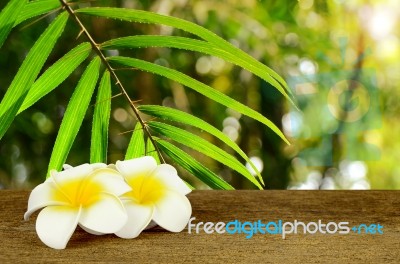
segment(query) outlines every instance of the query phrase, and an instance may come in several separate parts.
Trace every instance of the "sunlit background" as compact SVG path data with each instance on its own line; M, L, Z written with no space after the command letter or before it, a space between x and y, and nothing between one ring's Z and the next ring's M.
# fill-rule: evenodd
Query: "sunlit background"
M189 0L151 1L124 0L114 1L79 1L78 6L115 6L148 10L193 21L205 27L239 47L278 72L288 83L296 100L297 109L270 86L253 75L218 58L185 51L162 48L155 48L118 51L107 51L112 55L122 54L137 57L179 70L225 93L257 110L277 124L291 141L288 146L266 127L229 109L223 107L172 81L146 73L135 71L118 71L132 98L139 100L138 104L159 104L180 109L199 116L220 129L243 149L262 173L268 189L400 189L400 88L400 0L323 0L281 1L232 0L220 1ZM81 65L66 82L31 108L19 115L0 143L0 188L31 188L44 180L50 155L65 108L85 65ZM0 98L3 96L24 57L54 14L33 23L26 23L15 30L0 51ZM123 98L116 96L113 100L110 127L109 163L123 159L131 133L136 121ZM82 17L97 42L121 36L141 34L189 35L181 31L164 27ZM89 154L92 106L91 106L67 162L73 165L89 162ZM66 52L84 40L82 36L75 42L80 30L71 21L47 63L47 68ZM254 188L240 176L198 153L190 152L192 156L199 160L237 188ZM182 177L200 189L207 189L205 185L181 170ZM203 133L194 131L219 146L218 140ZM112 94L117 95L118 91L115 86Z

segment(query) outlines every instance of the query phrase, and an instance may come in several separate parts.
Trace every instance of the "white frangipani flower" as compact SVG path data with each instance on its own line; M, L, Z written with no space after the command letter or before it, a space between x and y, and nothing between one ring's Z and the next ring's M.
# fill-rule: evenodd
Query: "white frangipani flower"
M28 203L28 209L24 216L25 220L35 211L45 207L39 214L36 221L36 230L39 237L43 243L50 247L57 249L64 249L78 224L87 231L94 234L103 233L114 233L124 227L128 218L126 211L121 201L118 196L132 190L126 183L121 175L116 171L103 164L98 163L93 165L85 164L76 167L72 167L68 165L64 166L65 170L60 172L52 171L49 178L43 183L39 185L31 192Z
M192 211L191 204L185 195L192 191L179 177L176 170L171 166L166 164L158 165L153 157L146 156L144 157L123 161L117 161L116 166L117 170L124 176L126 181L133 190L121 196L121 199L125 206L128 216L128 220L124 227L114 234L122 238L135 238L145 229L152 220L160 226L167 230L174 232L179 232L183 230L190 218Z

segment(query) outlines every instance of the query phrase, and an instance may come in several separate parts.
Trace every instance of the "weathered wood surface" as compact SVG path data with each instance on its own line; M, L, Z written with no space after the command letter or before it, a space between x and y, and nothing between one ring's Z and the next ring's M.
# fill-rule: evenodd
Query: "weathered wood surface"
M352 224L365 224L379 223L384 226L383 235L359 234L333 235L313 234L292 234L283 240L280 235L256 235L247 240L243 234L188 234L187 229L179 233L169 233L158 228L142 233L139 238L130 240L121 239L112 235L98 236L90 235L78 229L71 239L66 250L52 250L40 242L35 231L35 217L25 223L24 218L29 191L0 191L0 263L13 263L64 262L72 263L85 262L111 263L116 262L145 263L323 263L400 263L400 191L196 191L189 195L196 221L227 222L237 219L243 221L254 221L260 219L265 222L278 220L289 221L297 220L307 222L321 220L325 222L336 221L348 221Z

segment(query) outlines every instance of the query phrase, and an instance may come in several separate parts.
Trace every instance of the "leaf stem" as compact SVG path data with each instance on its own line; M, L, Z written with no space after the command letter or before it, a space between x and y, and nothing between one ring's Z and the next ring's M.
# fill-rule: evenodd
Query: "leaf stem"
M81 29L83 33L88 39L93 49L100 58L102 62L111 74L112 78L116 81L116 85L120 88L122 95L128 100L129 104L135 115L138 120L142 126L145 132L151 141L155 148L159 156L163 163L166 163L159 148L149 130L149 128L146 123L142 118L139 113L138 109L130 98L124 87L113 69L105 56L100 49L98 44L94 40L86 28L70 6L68 4L65 0L60 0L63 7L70 15L75 21Z

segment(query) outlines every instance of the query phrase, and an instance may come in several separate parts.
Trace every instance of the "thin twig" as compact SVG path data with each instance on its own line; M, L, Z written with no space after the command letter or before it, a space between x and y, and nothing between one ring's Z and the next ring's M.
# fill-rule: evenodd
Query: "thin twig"
M113 70L117 71L128 70L134 71L138 71L140 69L129 67L123 67L121 68L116 68Z
M124 94L120 93L118 94L117 94L111 97L111 99L113 99L122 95Z
M165 161L160 150L159 149L149 130L149 128L146 123L141 117L137 108L133 103L121 82L105 56L99 48L99 46L94 40L86 28L75 13L73 9L64 1L66 0L60 0L61 3L64 9L66 10L79 26L91 44L93 49L100 58L102 62L110 73L113 78L116 82L116 84L120 89L123 95L127 100L137 119L141 124L145 132L151 141L155 148L163 163L165 163Z
M47 17L55 13L61 9L62 8L58 8L58 9L52 11L46 14L45 14L38 18L28 24L23 26L20 30L23 30L34 24Z
M82 29L78 34L76 38L76 40L79 39L80 36L84 33Z
M133 132L135 132L135 130L126 130L128 131L121 132L117 134L118 136Z
M142 101L142 99L139 99L137 100L132 100L132 103L135 103L133 104L138 103Z
M95 107L95 106L109 101L117 97L122 95L122 93L119 93L119 94L112 96L107 99L106 99L99 101L95 100L97 101L95 103L91 105L91 107Z

